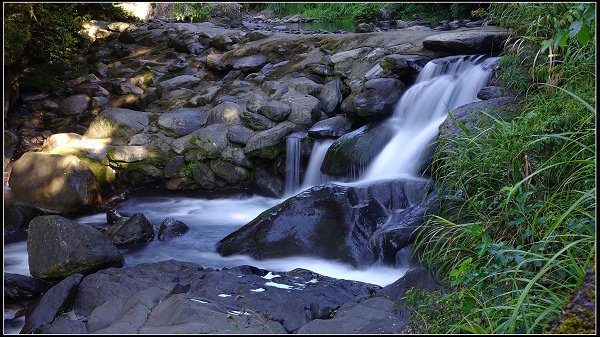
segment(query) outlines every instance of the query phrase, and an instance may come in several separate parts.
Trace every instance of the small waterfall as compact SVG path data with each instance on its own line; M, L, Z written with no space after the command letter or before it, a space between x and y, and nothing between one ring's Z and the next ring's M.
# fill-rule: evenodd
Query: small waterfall
M453 109L472 102L479 101L476 96L479 90L487 84L493 74L493 67L498 58L487 58L481 56L456 56L433 60L426 65L419 75L415 84L406 91L398 103L393 116L386 122L395 129L395 135L368 167L365 174L359 181L364 182L393 178L403 175L415 176L419 174L419 159L425 148L434 140L438 133L438 127L447 118L447 109Z
M290 195L294 193L299 189L300 183L300 158L301 152L300 148L301 134L299 133L293 133L286 138L286 172L285 191L285 195Z
M302 187L303 190L309 188L313 186L322 184L328 181L327 176L322 174L320 169L328 149L334 142L334 140L326 139L328 140L316 140L312 148L311 154L303 182Z

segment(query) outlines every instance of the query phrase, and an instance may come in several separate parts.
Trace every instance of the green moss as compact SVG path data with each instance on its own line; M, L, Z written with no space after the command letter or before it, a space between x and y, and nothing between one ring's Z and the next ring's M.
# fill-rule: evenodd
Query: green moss
M582 308L578 308L578 310L568 312L565 318L555 332L559 334L595 334L595 314L593 311Z

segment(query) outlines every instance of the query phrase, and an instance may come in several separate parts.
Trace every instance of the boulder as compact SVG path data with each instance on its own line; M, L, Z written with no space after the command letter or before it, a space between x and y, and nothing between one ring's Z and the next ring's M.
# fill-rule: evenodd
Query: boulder
M156 87L159 93L165 93L174 89L181 88L189 88L199 83L200 82L200 78L190 75L182 75L166 80L157 83Z
M198 162L193 166L192 171L192 177L195 182L203 189L208 190L213 190L216 186L216 178L210 167L206 164Z
M245 145L248 141L253 135L254 131L250 129L240 125L235 125L228 128L227 134L227 138L230 142L242 145Z
M88 129L84 135L84 138L112 138L111 143L114 145L125 145L132 136L138 133L148 126L150 113L145 112L119 108L111 108L103 111L92 121Z
M248 179L250 175L247 170L243 168L222 160L216 160L212 161L210 166L215 175L223 179L230 184L236 184Z
M280 101L289 105L290 109L290 114L288 118L289 121L300 125L311 125L318 121L320 117L320 103L318 99L312 96L300 93L294 90L290 90L281 97Z
M353 177L366 169L374 157L378 155L395 133L392 128L384 123L371 123L342 136L332 144L328 150L321 167L321 172L333 177Z
M68 116L75 115L79 115L83 113L87 110L90 105L90 100L91 100L89 96L85 94L81 94L77 95L71 96L62 100L59 104L59 112L63 115Z
M215 124L236 125L241 124L241 117L244 111L238 104L231 102L223 102L215 107L209 111L208 115L207 124Z
M336 110L343 99L342 93L340 87L340 80L336 79L325 84L319 93L318 98L321 104L321 109L327 114L331 114Z
M190 141L199 149L202 156L206 158L214 158L218 157L228 144L226 135L228 130L227 126L223 124L213 124L204 127L193 133Z
M342 136L350 131L352 126L352 120L347 117L342 115L338 115L318 122L313 125L308 131L308 136L315 138L338 138Z
M392 114L397 103L404 91L404 84L399 80L391 78L377 78L368 81L361 86L342 102L341 110L351 116L362 117L385 117Z
M489 54L498 55L502 50L502 46L505 40L509 37L509 33L505 31L463 31L459 32L454 32L432 35L423 40L423 46L430 50L450 53L471 54Z
M20 333L23 334L36 333L39 328L46 324L50 324L59 313L61 309L65 309L70 303L74 297L78 286L84 276L81 274L75 274L66 278L46 292L35 305L34 307L29 309L25 319L25 323Z
M53 286L53 283L23 275L4 272L4 299L5 303L13 303L30 300L45 292Z
M269 159L273 159L284 150L285 137L298 129L296 125L290 122L283 122L270 129L256 133L249 140L244 148L244 152L249 155Z
M107 158L112 161L114 161L130 163L144 160L149 156L148 149L144 146L112 146L107 152Z
M86 208L97 206L101 200L99 192L99 183L90 168L74 155L47 154L38 152L27 152L13 163L12 170L9 180L9 184L14 194L15 204L38 208L49 212L64 213L79 211Z
M273 128L277 124L268 118L262 115L245 111L241 117L244 125L252 129L257 131L261 131Z
M368 245L374 233L385 224L392 210L409 208L423 193L426 186L426 181L405 180L400 180L380 182L372 185L351 187L335 185L330 183L313 187L292 197L263 213L246 225L219 241L216 249L221 255L244 254L249 255L259 260L263 259L290 256L306 255L341 261L357 266L370 264L379 258Z
M293 78L289 83L290 86L295 89L299 92L316 97L320 92L323 86L323 85L315 83L315 82L308 78L303 76L304 77Z
M268 101L259 108L258 111L260 114L268 118L273 121L278 122L285 120L290 114L291 110L289 105L278 101Z
M273 198L278 198L282 197L284 190L284 181L276 175L267 171L267 170L260 168L254 171L253 183L252 184L254 190L257 194Z
M208 114L198 109L190 108L182 108L176 110L160 114L157 122L159 126L167 130L178 137L192 133L207 123Z
M170 217L167 217L161 224L159 228L158 235L158 239L162 241L169 240L175 237L180 236L184 234L189 230L189 226L184 223L183 222Z
M480 89L480 90L477 94L477 98L482 100L486 100L493 99L501 97L506 96L510 93L507 89L497 86L487 86Z
M155 236L153 226L142 213L136 213L128 218L119 219L116 223L108 228L105 233L113 244L117 246L120 246L137 243L145 243L153 240Z
M30 223L27 244L28 260L30 272L34 277L46 279L61 279L76 273L87 274L109 267L121 267L124 262L122 255L106 236L96 229L86 225L79 224L63 217L55 215L35 217Z
M177 172L182 168L185 163L184 158L183 156L174 156L168 163L165 167L164 172L164 174L166 178L170 178L176 175Z
M419 73L430 59L426 57L418 55L406 55L392 54L384 57L379 64L382 69L382 77L390 77L399 79L406 83L413 83L416 79Z
M231 67L235 70L240 70L246 73L254 72L259 71L267 62L267 58L263 55L257 54L255 55L247 56L236 60L231 63Z

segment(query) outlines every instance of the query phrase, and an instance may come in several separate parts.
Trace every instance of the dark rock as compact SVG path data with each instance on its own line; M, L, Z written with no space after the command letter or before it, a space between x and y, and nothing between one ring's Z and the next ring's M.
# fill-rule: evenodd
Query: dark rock
M192 177L195 182L202 188L206 190L211 190L215 188L216 184L216 178L210 167L206 164L202 163L196 163L192 170Z
M238 144L245 145L255 132L250 129L240 125L235 125L228 128L227 135L227 139L231 142Z
M89 226L79 224L57 215L37 217L30 222L27 243L28 258L30 273L35 277L47 279L60 279L76 273L88 274L107 267L121 267L124 261L122 255L101 232Z
M234 184L249 179L249 174L247 170L243 168L222 160L218 160L211 162L210 166L215 175L225 180L230 184Z
M290 105L290 113L288 120L296 124L305 125L311 125L318 121L320 117L320 103L318 99L312 96L300 93L294 90L286 92L281 98L280 101ZM274 99L272 95L270 99Z
M408 270L403 277L391 284L385 287L378 292L378 295L385 296L391 299L394 299L401 302L407 290L414 288L422 289L428 291L433 291L438 289L440 285L435 280L430 272L424 267L418 267Z
M21 205L38 208L49 212L64 213L78 211L98 205L100 200L98 181L89 167L76 157L72 155L47 154L38 152L27 152L12 164L12 170L9 181L17 205Z
M219 241L216 251L225 256L236 254L246 254L258 259L272 258L297 255L307 255L342 261L356 266L371 263L376 259L368 245L373 235L386 221L390 214L390 210L407 208L414 200L414 195L422 194L425 187L425 182L410 180L397 180L379 183L368 186L348 187L329 184L317 186L296 195L263 213L246 225Z
M241 117L242 122L243 120L244 125L254 130L261 131L273 128L276 124L268 118L262 115L245 111Z
M222 124L213 124L202 128L191 134L191 143L195 145L200 150L200 154L205 158L215 158L219 156L222 151L227 147L227 126Z
M336 79L325 84L319 93L318 98L321 104L321 108L326 114L330 114L334 112L338 107L341 102L342 102L343 98L340 85L340 80Z
M115 209L110 209L106 214L107 220L107 224L109 225L113 225L120 221L125 220L126 216L125 216L121 214Z
M372 24L366 23L359 23L355 28L355 32L358 33L370 33L375 31L376 30L376 26Z
M477 98L481 99L482 100L486 100L493 99L509 95L509 91L504 88L497 86L486 86L488 87L483 87L477 94Z
M284 141L285 137L298 129L296 125L290 122L283 122L270 129L256 133L249 139L244 149L245 153L251 156L255 156L267 159L274 159L279 153L283 152Z
M183 166L185 162L184 161L184 157L182 156L174 156L165 167L164 172L164 174L166 178L170 178L176 175L176 174Z
M119 221L106 230L106 234L114 245L121 246L131 244L148 242L153 240L155 236L153 226L142 213L136 213L124 221Z
M22 334L29 333L35 333L37 329L46 324L52 323L55 317L61 309L68 307L74 296L83 276L82 274L75 274L66 278L46 292L35 305L33 308L29 309L25 319L25 324L21 331Z
M499 54L502 50L502 45L509 36L509 33L505 31L463 31L461 32L455 32L433 35L426 38L423 42L423 46L428 49L434 51L439 51L451 53L474 54L481 53L490 54Z
M405 268L417 262L415 258L413 258L413 249L414 245L410 244L398 250L396 254L395 259L394 266L397 268Z
M184 234L189 230L189 226L184 223L183 222L170 217L167 217L161 224L159 228L158 235L158 239L163 241L172 239L177 236L180 236Z
M334 142L330 147L324 159L321 169L322 173L335 177L348 177L359 174L367 168L373 158L378 155L395 133L389 126L384 123L371 123L344 135Z
M258 109L259 113L273 121L278 122L285 120L289 115L291 111L289 105L278 101L268 101Z
M231 63L231 67L235 70L241 70L246 73L254 72L259 71L267 62L267 58L263 55L257 54L255 55L247 56L237 60Z
M90 96L83 94L79 94L66 98L60 102L59 107L59 112L63 115L67 116L74 115L79 115L85 112L88 108L90 104Z
M275 175L261 168L254 171L253 187L257 194L265 196L274 198L278 198L282 196L284 191L284 183L282 179Z
M317 83L306 77L302 76L297 78L292 79L289 83L290 86L295 89L299 92L316 97L320 92L323 86Z
M18 274L6 273L5 271L4 276L4 299L5 303L14 303L27 300L30 300L45 292L53 286L53 283L42 280Z
M384 77L391 77L399 79L406 83L410 83L414 82L419 73L430 59L426 57L418 55L404 55L392 54L384 57L380 63L383 70L382 75Z
M349 132L352 126L352 120L347 117L342 115L338 115L318 122L313 125L308 131L308 136L315 138L337 138Z
M400 97L404 91L404 84L399 80L391 78L376 78L366 82L365 84L361 86L342 102L341 110L351 116L362 117L384 117L392 114L395 106Z

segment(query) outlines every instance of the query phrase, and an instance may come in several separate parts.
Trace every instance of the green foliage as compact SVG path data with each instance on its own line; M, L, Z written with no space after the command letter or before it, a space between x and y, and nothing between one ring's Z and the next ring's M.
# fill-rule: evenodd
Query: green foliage
M5 9L6 11L4 25L4 60L5 64L10 64L16 62L24 52L26 48L26 41L29 41L31 37L30 19L25 4L7 4Z
M525 102L514 112L501 110L483 112L478 124L468 133L441 134L432 172L443 194L441 211L428 219L426 226L418 233L416 247L420 260L438 269L438 276L448 284L451 291L445 294L414 291L407 295L408 304L413 310L411 332L446 333L538 333L544 331L548 321L560 313L563 302L581 281L592 260L595 249L595 131L595 84L595 38L579 39L575 29L564 45L557 45L562 51L561 62L552 62L540 52L544 46L539 42L556 37L559 32L546 14L565 19L561 27L570 27L580 18L590 26L589 35L594 33L595 20L587 22L588 4L504 4L492 6L491 13L507 15L493 18L504 24L514 25L521 34L533 34L518 37L521 44L502 58L499 78L504 84L528 92ZM541 21L549 26L545 30ZM560 86L555 85L558 76Z
M210 20L215 7L207 3L176 3L174 7L174 14L177 20L182 21L190 20L188 22L202 22Z

